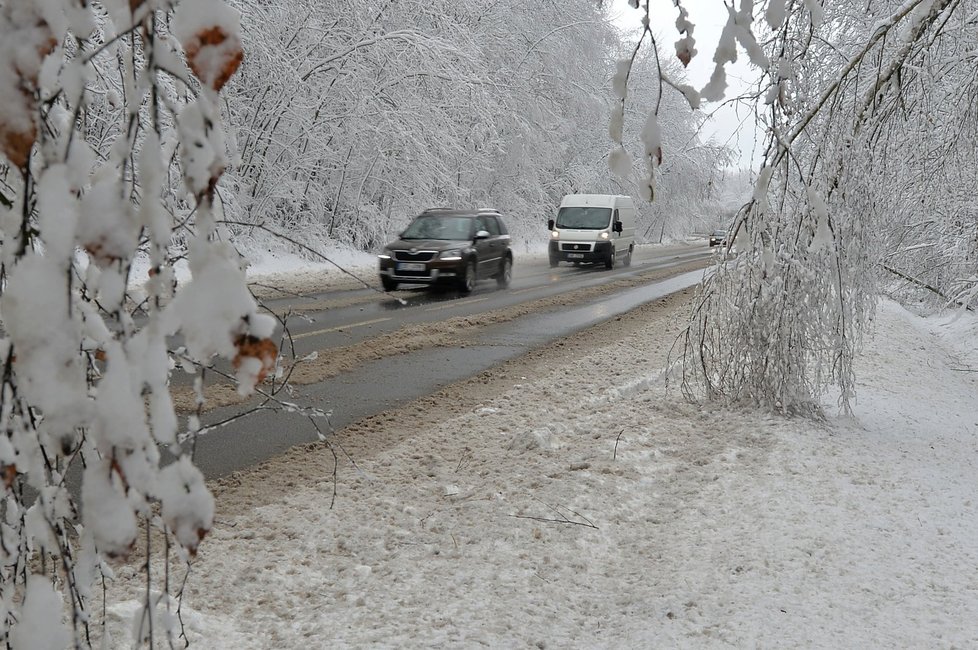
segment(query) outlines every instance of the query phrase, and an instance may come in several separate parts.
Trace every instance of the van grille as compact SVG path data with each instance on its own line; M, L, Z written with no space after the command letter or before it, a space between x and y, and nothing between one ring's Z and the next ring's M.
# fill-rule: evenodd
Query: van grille
M566 251L591 251L591 244L583 243L561 243L561 250Z

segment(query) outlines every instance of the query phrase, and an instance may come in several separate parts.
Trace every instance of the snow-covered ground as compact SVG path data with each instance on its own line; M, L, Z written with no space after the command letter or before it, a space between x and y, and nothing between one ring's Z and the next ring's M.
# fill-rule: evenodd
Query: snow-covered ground
M182 612L189 639L205 648L423 647L978 647L978 490L978 322L972 317L923 319L885 301L859 369L860 386L855 418L833 416L821 423L691 405L663 391L659 374L690 298L686 291L398 410L378 416L339 432L334 441L340 459L334 497L333 454L314 444L214 484L218 518L195 563ZM119 583L109 587L110 613L116 645L138 606L136 567L119 567Z

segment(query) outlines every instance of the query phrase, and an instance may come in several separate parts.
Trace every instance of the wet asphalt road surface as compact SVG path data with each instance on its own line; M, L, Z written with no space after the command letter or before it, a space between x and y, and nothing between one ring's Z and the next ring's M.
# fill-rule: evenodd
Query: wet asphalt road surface
M704 272L700 270L602 295L576 304L533 312L510 321L481 327L476 338L462 346L431 347L361 363L353 370L315 384L298 387L296 402L330 412L329 423L319 424L324 433L406 403L582 329L592 326L699 282ZM404 325L438 321L455 316L486 312L584 287L596 286L651 270L678 266L711 257L706 245L699 247L637 250L631 267L611 270L566 266L550 269L546 262L515 266L511 288L498 291L494 281L482 281L468 297L453 291L408 290L385 294L367 289L331 292L266 302L275 311L293 310L302 312L302 317L289 320L297 356L314 351L327 355L330 347L348 346L398 329ZM209 480L255 465L298 444L317 441L317 431L306 416L277 410L260 411L237 417L249 407L241 405L219 408L202 414L202 424L209 429L197 437L194 452L195 462Z

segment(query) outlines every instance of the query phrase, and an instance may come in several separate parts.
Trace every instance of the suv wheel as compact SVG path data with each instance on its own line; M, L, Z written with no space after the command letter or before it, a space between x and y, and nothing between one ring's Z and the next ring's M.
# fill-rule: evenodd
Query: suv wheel
M509 287L512 277L512 259L506 256L503 261L501 270L496 278L498 287L502 289Z
M476 276L477 270L476 261L473 259L466 264L463 276L460 282L460 289L462 293L469 293L474 289L476 282Z
M381 276L381 281L384 291L392 291L396 289L398 285L398 282L389 278L386 276Z

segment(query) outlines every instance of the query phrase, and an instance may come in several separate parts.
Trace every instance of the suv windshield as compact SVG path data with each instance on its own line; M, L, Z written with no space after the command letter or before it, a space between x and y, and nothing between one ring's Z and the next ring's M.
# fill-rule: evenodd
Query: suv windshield
M582 229L603 229L609 227L611 208L595 207L563 207L559 209L555 227L561 228Z
M421 215L415 219L401 235L402 239L465 240L471 239L472 218L463 217L454 217L427 215Z

